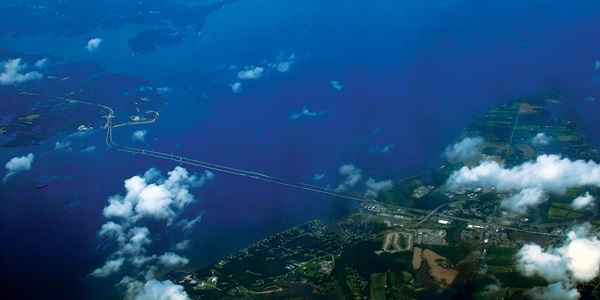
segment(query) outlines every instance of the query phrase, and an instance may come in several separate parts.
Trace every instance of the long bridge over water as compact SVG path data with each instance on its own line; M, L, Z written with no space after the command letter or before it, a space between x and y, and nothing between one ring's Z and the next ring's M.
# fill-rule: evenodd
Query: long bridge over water
M125 146L122 146L113 141L113 129L116 127L153 123L154 120L138 122L133 122L113 125L114 111L113 109L105 105L56 96L45 95L25 92L20 93L23 94L47 97L63 100L72 103L76 103L95 106L99 107L108 112L106 116L106 123L103 127L107 129L106 139L105 142L109 147L121 152L148 156L176 162L180 164L190 165L216 171L263 181L302 190L324 194L340 198L380 205L385 205L419 213L424 215L415 223L411 224L406 227L416 227L425 222L442 208L446 203L439 206L433 210L425 210L385 204L366 197L337 190L309 184L296 182L256 172L244 170L226 166L193 159L157 151L143 149ZM495 227L504 229L548 236L563 236L561 235L532 231L506 226L502 226L475 219L470 219L447 215L442 215L446 219L450 219L484 225L490 225ZM419 174L405 178L399 181L406 181L417 177L423 174Z
M363 202L374 203L380 203L371 199L354 194L348 193L341 191L304 183L294 182L284 179L256 172L229 167L224 165L216 164L198 160L175 155L162 152L119 145L113 139L113 129L117 127L152 123L155 120L117 124L113 124L114 113L113 109L105 105L56 96L51 96L24 92L23 94L48 97L63 100L72 103L76 103L95 106L107 111L106 119L106 123L103 127L107 129L106 139L105 141L108 146L118 151L134 154L143 155L173 161L182 164L191 165L211 170L250 178L280 185L303 190L329 195L340 198Z

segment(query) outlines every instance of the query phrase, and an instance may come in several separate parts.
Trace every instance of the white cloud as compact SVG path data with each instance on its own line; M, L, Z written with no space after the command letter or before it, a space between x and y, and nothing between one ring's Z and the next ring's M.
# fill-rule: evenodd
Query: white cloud
M526 162L518 166L508 169L501 166L496 162L490 161L484 161L478 166L472 168L464 167L451 175L448 182L451 187L471 187L475 186L488 187L495 187L501 190L506 191L516 189L522 189L530 187L540 187L547 191L551 191L559 193L563 193L566 188L587 185L591 185L600 186L600 165L592 161L586 162L582 160L571 161L570 159L561 157L556 155L541 155L534 161Z
M485 294L493 293L498 291L501 289L501 285L498 281L498 283L490 284L486 285L483 290L482 293Z
M42 68L46 66L49 61L49 59L48 58L44 58L39 60L34 64L36 68Z
M190 247L191 241L192 240L185 240L181 242L180 242L175 245L175 249L178 250L185 250Z
M263 67L258 67L250 66L252 67L247 67L243 70L239 72L238 73L237 77L242 80L253 79L257 79L261 77L263 75L264 69Z
M288 72L291 68L294 63L294 61L281 61L272 65L278 72L283 73Z
M326 173L321 173L319 174L315 174L313 177L313 178L315 181L319 181L325 178L326 177Z
M159 262L165 266L170 268L179 267L186 265L189 261L190 260L186 258L178 255L172 252L167 252L165 253L159 257Z
M567 261L563 260L561 256L553 253L546 253L539 245L533 244L527 244L520 249L516 255L518 262L517 266L520 272L527 276L531 277L535 275L538 275L549 281L554 282L562 280L565 275L566 277L567 267Z
M552 140L552 138L548 136L543 133L538 133L533 139L532 141L533 145L538 146L545 146L549 145Z
M571 205L572 208L579 209L591 208L594 204L595 198L587 192L584 196L580 196L574 199Z
M310 111L307 107L303 107L301 111L299 112L293 112L287 117L290 119L294 120L304 118L311 118L324 115L327 113L324 111L314 112Z
M454 161L466 161L480 156L484 143L484 139L480 137L476 137L472 138L468 137L461 141L451 146L448 146L445 150L445 155L449 160Z
M148 288L148 282L156 288L165 287L166 282L152 282L156 273L182 266L190 262L187 258L172 252L166 252L161 255L147 255L162 246L153 245L153 239L158 239L157 235L152 233L149 228L155 228L146 225L150 220L154 227L157 222L164 222L163 228L173 241L166 249L183 250L189 247L190 241L186 240L178 242L174 237L185 233L180 226L169 226L190 204L195 202L194 196L189 192L189 188L202 186L206 181L213 178L214 174L207 171L201 176L189 174L184 168L177 166L164 177L159 170L151 168L142 175L134 176L124 181L125 195L114 195L108 198L108 202L103 211L103 215L108 219L98 232L99 236L115 243L118 248L107 259L105 264L89 274L98 277L104 277L117 272L135 274L136 278L125 276L120 283L128 287L128 298L135 299L144 296L150 297L157 294L152 294ZM186 225L191 227L200 220L199 216L191 221L185 218ZM180 286L172 285L168 291L178 291Z
M342 91L343 90L343 86L340 82L335 80L331 80L330 83L331 87L336 90L338 91Z
M387 154L390 153L395 146L394 142L383 147L378 146L380 145L375 145L370 148L369 151L369 152L374 154L377 153Z
M578 299L579 295L575 287L576 284L586 282L591 280L598 276L600 267L600 242L596 236L590 233L591 224L587 223L583 225L575 227L567 234L567 239L562 246L543 250L539 245L533 244L524 245L517 253L517 269L527 276L539 276L552 283L546 287L532 290L532 295L537 294L535 298L546 299Z
M172 90L168 87L160 87L156 89L157 93L162 94L170 92Z
M186 292L183 290L183 286L178 285L169 280L167 280L160 282L153 279L148 281L141 287L141 283L136 284L134 283L129 283L129 286L134 288L129 290L128 295L128 299L141 300L186 300L190 299Z
M43 75L36 71L31 71L26 73L22 73L27 69L27 64L21 62L21 58L15 58L2 63L4 71L0 75L0 85L8 85L26 82L27 81L42 79Z
M190 220L187 218L181 220L176 224L179 225L182 229L186 230L190 230L193 229L194 226L201 221L202 217L203 216L199 215L198 216L191 220Z
M110 221L102 225L101 229L98 234L100 235L98 236L105 236L114 238L123 241L122 237L124 236L123 233L123 226L114 222Z
M143 142L145 141L145 137L148 132L148 130L138 130L134 132L131 139L133 140L131 141L138 141Z
M393 186L392 180L379 181L379 182L375 181L373 178L369 178L365 183L367 187L367 192L365 193L365 197L371 197L375 198L378 196L379 192L391 189Z
M143 218L163 219L171 223L178 213L176 212L195 201L193 195L189 193L189 188L203 185L205 181L210 180L214 177L213 173L206 171L204 175L200 177L191 175L183 168L178 166L173 170L168 173L169 177L165 181L155 169L148 170L143 178L139 176L135 176L129 179L125 180L125 186L127 190L126 196L116 195L109 198L109 205L104 208L104 216L108 218L122 218L129 219L134 222ZM152 180L156 180L158 175L158 182L152 182Z
M72 133L67 136L67 138L80 138L88 135L93 131L89 130L85 130L87 131L79 131Z
M146 251L145 246L151 244L152 240L148 237L150 233L149 229L145 227L132 227L128 232L126 241L128 242L116 253L120 254L133 255L137 255L144 254Z
M31 167L34 159L34 155L30 152L27 156L17 157L12 158L12 159L4 165L7 170L7 174L3 177L3 181L6 181L10 177L18 172L31 170Z
M270 65L272 68L276 69L279 73L284 73L288 72L295 63L296 55L292 54L286 57L281 53L277 56L278 61L277 62Z
M509 169L503 167L496 162L486 161L475 167L464 167L452 174L446 183L450 189L473 188L477 187L488 188L495 187L498 191L509 192L517 191L522 198L511 198L503 201L504 207L512 207L516 211L521 211L524 207L535 205L533 199L539 194L535 191L551 192L563 195L565 189L590 185L600 187L600 165L591 160L587 162L580 160L573 161L556 155L541 155L534 161L527 162ZM539 197L537 203L544 201L547 197ZM523 192L526 188L529 191ZM522 196L529 196L527 199Z
M73 150L71 146L71 142L70 141L67 141L63 142L56 142L55 145L54 150L57 151L71 152Z
M540 203L545 202L545 195L543 189L536 187L531 188L526 188L522 190L517 194L505 199L501 202L501 206L509 209L515 212L522 214L526 213L528 208L538 205Z
M544 287L536 287L530 290L527 294L534 299L547 300L560 300L579 299L580 295L576 288L568 286L561 282L557 282Z
M594 64L594 70L600 70L600 61L595 61Z
M103 211L103 215L107 218L115 218L119 217L127 219L133 214L133 203L130 201L125 201L120 195L116 195L109 198L109 205L105 207Z
M91 153L95 151L96 150L96 146L91 146L87 147L81 150L80 153Z
M362 170L357 168L352 164L348 164L340 166L338 170L339 174L346 177L344 182L338 185L338 187L334 190L342 192L346 191L353 187L361 180L362 176Z
M98 47L99 47L103 40L100 38L93 38L89 40L85 48L86 49L90 52L96 51Z
M139 194L137 203L135 207L135 211L138 215L142 215L159 219L169 219L175 217L175 212L172 210L173 196L163 185L149 184Z
M90 275L94 276L95 277L106 277L114 273L120 272L119 271L122 266L124 262L124 258L118 258L120 259L106 261L104 265L102 267L98 268L91 273Z
M392 148L396 146L394 145L396 144L392 143L390 144L389 144L383 147L380 151L382 153L387 153L391 152Z
M242 83L240 82L236 82L234 83L229 85L233 93L240 93L242 90Z

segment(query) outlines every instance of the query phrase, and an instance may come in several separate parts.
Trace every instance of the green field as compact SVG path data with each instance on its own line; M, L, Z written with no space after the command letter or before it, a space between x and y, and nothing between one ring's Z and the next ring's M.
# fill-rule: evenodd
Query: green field
M374 273L370 275L370 298L379 300L380 299L386 299L385 292L386 279L387 279L386 273Z

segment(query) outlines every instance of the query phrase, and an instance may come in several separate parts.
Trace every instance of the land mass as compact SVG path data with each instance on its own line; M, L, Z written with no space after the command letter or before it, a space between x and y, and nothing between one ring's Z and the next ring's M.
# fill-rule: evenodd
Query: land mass
M395 183L392 189L379 195L376 203L362 203L355 214L329 228L314 220L261 240L215 263L192 272L173 272L171 279L183 285L188 295L196 299L340 299L418 299L427 298L522 299L531 288L547 284L543 279L526 277L516 270L515 253L526 243L533 242L544 247L561 244L573 223L586 221L598 228L598 208L583 210L572 208L565 198L574 198L587 192L596 197L600 194L599 188L586 186L585 190L576 188L568 189L566 197L551 197L525 214L518 214L499 206L510 194L478 188L453 190L446 187L447 177L464 166L473 166L481 161L495 161L507 167L516 166L543 154L558 153L571 159L598 160L598 152L586 144L575 124L550 114L544 107L560 105L561 93L544 93L517 99L492 111L468 125L459 140L477 135L485 141L478 156L465 161L450 160L439 168ZM596 279L577 287L583 297L599 297ZM539 131L551 139L552 143L533 142ZM486 289L491 285L498 285L496 290Z
M45 67L43 71L45 78L12 85L0 85L0 99L2 106L0 113L0 147L17 147L37 144L61 132L71 133L75 131L85 131L97 129L106 123L105 117L108 113L97 106L81 105L67 99L76 99L115 108L118 113L113 121L114 124L125 124L131 122L146 122L158 118L160 110L165 103L164 93L169 89L154 86L152 82L124 74L111 71L93 63L60 63L60 58L52 58L50 65ZM0 50L0 61L19 58L22 62L31 64L45 58L41 56L35 56L12 52L8 50Z

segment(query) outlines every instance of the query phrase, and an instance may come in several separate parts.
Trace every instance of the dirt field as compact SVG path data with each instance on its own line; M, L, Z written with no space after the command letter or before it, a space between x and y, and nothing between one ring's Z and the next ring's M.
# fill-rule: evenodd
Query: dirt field
M458 271L451 269L447 269L443 267L439 266L434 262L437 260L445 260L445 258L441 256L430 250L426 249L423 253L423 256L427 262L430 268L430 273L437 281L442 282L443 279L449 286L454 280L458 274Z
M452 284L459 272L453 269L448 269L438 265L436 263L437 260L445 260L445 258L428 249L424 250L418 247L414 247L413 257L412 264L414 269L418 270L421 266L423 258L425 259L427 263L430 268L430 273L437 281L441 282L445 281L448 285Z
M422 249L418 247L414 247L413 257L412 264L414 269L417 270L421 267L422 259L422 255L423 251Z

